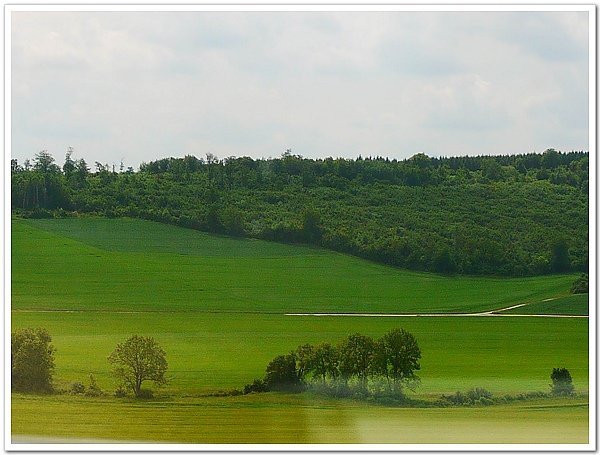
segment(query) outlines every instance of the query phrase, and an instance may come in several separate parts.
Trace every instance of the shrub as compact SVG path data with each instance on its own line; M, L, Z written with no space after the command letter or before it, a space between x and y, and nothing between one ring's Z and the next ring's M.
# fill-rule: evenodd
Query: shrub
M115 390L114 395L117 398L123 398L127 396L127 394L126 390L121 387L119 387Z
M482 397L476 401L475 404L486 406L488 406L494 404L494 400L490 398Z
M562 396L574 395L574 387L572 383L572 378L569 371L565 368L554 368L551 374L551 381L552 379L551 390L553 395Z
M30 328L26 328L17 330L11 334L11 387L13 391L30 392L52 392L52 377L54 369L54 348L51 342L51 337L45 329L41 328L34 329Z
M296 369L296 359L294 354L276 356L268 365L266 369L266 374L265 381L269 390L290 391L300 390L301 386L301 381Z
M140 391L136 394L136 398L145 399L150 399L154 397L153 392L152 390L143 388L139 390Z
M244 394L255 393L259 393L266 392L269 390L267 385L264 380L260 379L256 379L250 384L248 384L244 386L243 392Z
M71 384L70 391L71 394L81 394L85 393L85 387L83 383L79 382L76 382Z
M588 274L583 273L572 285L571 289L571 293L573 294L577 294L588 293L589 291L589 278Z
M466 406L473 405L488 405L493 404L492 393L482 388L474 388L465 393L458 391L452 395L442 395L440 399L454 405Z
M89 374L90 384L87 390L86 395L92 397L104 395L102 391L98 385L93 374Z
M467 397L469 401L474 402L478 401L482 398L487 399L491 399L492 397L492 393L483 388L476 388L469 390L467 393Z

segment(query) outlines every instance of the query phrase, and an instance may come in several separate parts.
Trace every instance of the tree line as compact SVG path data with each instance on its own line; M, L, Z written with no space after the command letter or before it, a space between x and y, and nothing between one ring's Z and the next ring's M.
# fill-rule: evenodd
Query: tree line
M152 398L152 392L148 389L141 388L144 382L151 381L158 386L165 385L168 381L166 375L168 364L165 351L161 348L154 338L146 336L132 335L123 342L117 344L114 350L107 359L112 367L112 373L118 384L114 396L121 397L131 394L135 397L142 398ZM55 391L53 380L55 365L55 348L52 342L52 338L47 330L43 328L22 328L11 333L11 390L18 392L51 393ZM89 396L98 396L104 393L97 384L94 375L89 374L90 383L87 389L80 381L71 384L70 392L74 394L85 394Z
M228 394L266 392L271 391L298 392L309 390L337 397L374 398L389 403L409 403L402 390L406 387L414 391L420 380L416 374L420 367L421 351L415 337L404 329L398 328L388 332L378 339L356 333L345 338L335 345L329 343L305 344L286 355L279 355L268 363L264 379L257 379L244 387L243 391L234 390ZM153 391L141 387L148 380L160 387L168 383L166 353L153 337L133 335L117 345L107 359L112 366L112 372L118 385L113 396L121 398L130 394L136 398L153 398ZM11 333L11 392L55 393L53 378L55 366L55 351L50 334L43 328L22 328ZM538 398L548 396L542 392L532 392L515 397L506 396L499 400L492 398L492 394L483 388L475 388L466 393L458 392L452 395L442 395L435 403L440 406L453 405L485 405L517 399ZM551 376L551 394L555 396L569 396L575 393L570 372L563 367L553 369ZM87 388L80 382L72 383L69 392L76 395L99 396L105 394L97 384L94 375L89 374L90 383Z
M383 263L410 269L447 273L521 276L550 273L588 270L588 152L564 153L550 149L540 154L442 158L431 158L421 153L402 161L381 158L335 159L308 159L287 152L278 158L256 160L246 157L219 159L210 153L205 157L168 158L141 164L138 170L96 162L94 172L83 159L75 159L70 149L61 168L50 153L43 151L23 163L11 161L12 209L25 216L44 217L90 214L113 217L127 216L147 219L210 232L275 241L308 243Z
M420 369L421 351L415 337L404 329L398 328L390 331L378 339L357 333L348 336L335 345L329 343L305 344L290 353L276 357L267 364L265 377L245 386L244 393L272 391L300 391L310 388L336 396L366 395L383 393L402 398L404 386L414 389L419 380L415 372Z

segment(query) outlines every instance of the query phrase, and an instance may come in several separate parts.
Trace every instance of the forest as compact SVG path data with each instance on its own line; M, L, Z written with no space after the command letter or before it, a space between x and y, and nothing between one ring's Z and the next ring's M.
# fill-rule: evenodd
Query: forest
M85 160L75 158L73 149L68 149L62 167L49 152L42 151L22 163L11 159L12 211L19 216L39 218L82 216L129 217L147 219L213 233L281 242L305 243L403 268L450 274L524 276L588 270L588 202L589 153L580 151L565 152L549 149L542 153L497 156L431 157L421 153L404 160L375 157L309 159L293 154L290 149L277 158L257 159L246 157L219 158L209 153L204 157L167 158L140 164L139 169L95 162L93 171Z

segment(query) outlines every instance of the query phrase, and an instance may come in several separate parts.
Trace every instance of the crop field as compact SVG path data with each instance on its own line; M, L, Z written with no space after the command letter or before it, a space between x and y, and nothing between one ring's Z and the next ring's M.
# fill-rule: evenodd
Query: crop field
M168 391L195 394L230 388L239 388L264 374L268 361L305 343L338 342L346 335L357 332L378 337L394 327L402 327L414 334L419 341L423 355L419 375L423 378L419 393L449 393L474 387L483 387L497 393L548 390L549 374L554 366L563 365L568 367L579 390L587 390L587 319L551 319L541 321L537 318L376 318L296 317L266 314L210 314L152 313L130 314L98 313L17 313L13 313L13 326L46 327L52 335L57 351L57 377L69 381L87 382L88 373L94 373L102 387L115 388L109 376L109 365L106 359L116 344L133 333L154 336L168 353L169 373L173 378Z
M397 409L349 400L326 399L308 394L295 395L274 393L233 397L206 396L221 390L239 389L263 374L268 361L305 343L336 342L355 331L377 337L393 328L402 327L415 335L423 353L419 375L423 381L414 396L423 398L482 386L497 395L549 390L550 373L554 367L568 367L578 393L588 391L588 318L572 318L435 316L431 317L292 316L288 313L474 313L525 303L531 314L587 314L587 297L568 297L568 290L577 275L557 275L520 279L456 277L410 272L311 247L234 239L139 220L82 218L55 220L16 220L12 221L12 327L45 327L51 333L56 350L55 382L62 388L75 381L86 382L92 372L104 390L115 390L106 356L130 334L152 335L168 353L170 383L152 401L119 400L112 397L86 398L63 395L40 397L12 394L12 434L116 440L191 442L534 442L587 442L588 409L586 397L521 402L480 408Z
M517 308L507 310L506 313L513 314L547 314L588 315L589 311L589 294L576 294L540 302L536 302Z
M58 310L107 310L252 312L265 313L315 312L368 312L397 313L476 312L507 307L517 303L541 301L566 294L576 275L546 276L520 279L448 277L427 273L410 272L315 248L258 241L226 238L146 221L84 218L80 219L13 221L12 226L12 309Z
M55 395L42 400L26 395L13 395L13 435L22 442L42 440L45 435L52 442L120 442L124 439L136 442L203 443L411 443L539 443L588 443L587 401L580 399L555 399L476 408L389 408L344 400L334 400L306 394L295 395L273 393L234 397L173 399L148 402L102 398L95 399ZM32 428L37 428L37 438L30 436ZM75 434L79 439L70 440Z

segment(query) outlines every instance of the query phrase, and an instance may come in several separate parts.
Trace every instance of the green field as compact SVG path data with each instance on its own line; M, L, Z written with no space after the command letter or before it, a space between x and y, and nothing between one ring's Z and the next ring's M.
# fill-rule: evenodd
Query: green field
M394 327L403 327L415 335L422 349L421 385L416 396L424 398L480 386L498 394L549 390L551 368L566 367L571 372L577 392L588 391L588 319L584 318L480 317L386 317L286 316L289 312L450 313L488 311L526 302L551 314L555 310L542 300L565 297L576 275L534 277L523 279L448 277L406 271L311 247L226 238L145 221L85 218L57 220L16 220L12 221L12 327L46 327L57 349L55 381L62 388L77 380L85 383L92 372L104 390L115 390L106 358L117 343L133 333L154 336L167 353L171 381L152 402L120 400L110 397L89 399L67 396L38 397L18 395L12 397L12 434L120 440L167 440L181 442L506 442L587 442L587 398L548 400L482 408L396 409L345 400L326 400L308 395L265 394L239 397L206 397L201 395L242 386L263 374L267 361L304 343L335 342L356 331L377 337ZM581 308L581 302L567 300L569 308ZM398 432L391 428L413 429Z
M518 303L539 301L565 294L576 276L570 275L507 279L495 278L448 277L427 273L417 273L376 264L349 256L303 246L278 244L255 240L230 239L146 221L84 218L80 219L12 221L12 310L48 310L67 309L88 310L199 311L279 313L298 312L366 312L399 313L471 312L498 309Z
M589 294L580 294L570 295L546 301L536 302L521 307L508 310L502 313L515 314L546 314L569 315L589 315Z
M410 409L388 408L343 400L325 399L306 394L290 395L273 393L236 397L181 399L148 402L120 401L104 398L97 399L57 396L42 400L29 396L13 395L13 435L21 435L17 441L44 441L44 435L52 442L68 442L75 434L79 438L71 442L120 442L124 439L139 442L202 443L369 443L440 443L444 444L467 443L535 443L540 444L563 443L583 444L588 442L588 403L581 399L556 399L480 408L420 408ZM31 438L31 429L36 429L37 437Z
M65 380L87 382L88 373L95 373L102 387L115 388L108 374L109 365L106 359L116 344L134 333L154 336L168 353L169 371L173 379L167 392L194 394L229 388L239 388L264 374L266 363L277 355L286 353L302 344L323 341L337 342L347 335L358 332L378 337L394 327L404 327L416 336L423 352L420 393L448 393L473 387L484 387L494 392L523 392L535 390L548 391L549 375L553 367L564 366L571 372L578 390L587 390L587 319L552 319L541 321L537 318L422 318L298 317L264 314L211 314L151 313L129 314L93 313L13 313L13 327L44 326L52 333L57 350L57 377Z

